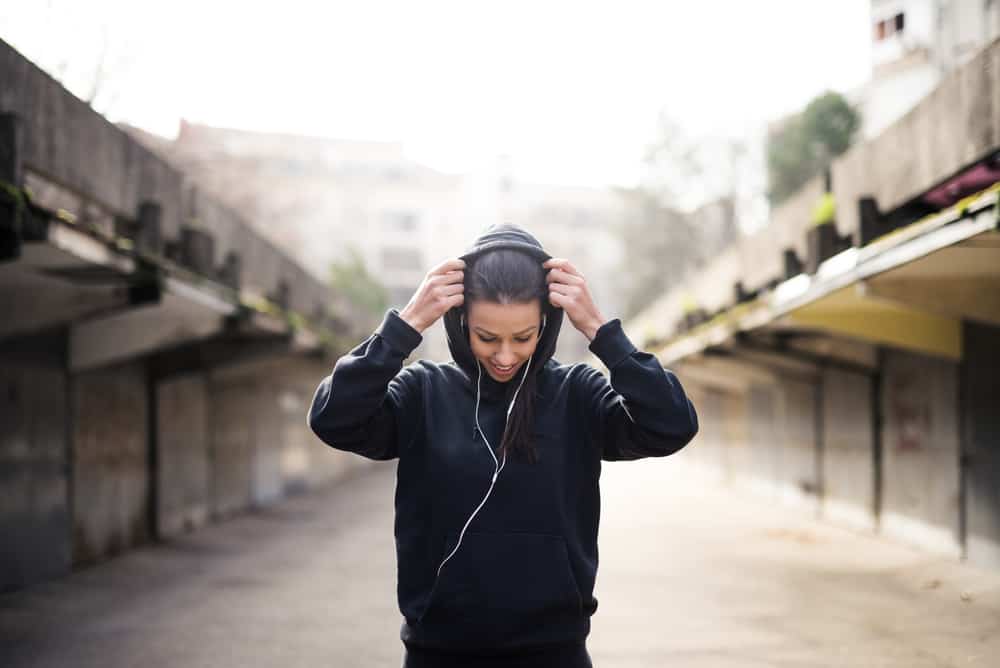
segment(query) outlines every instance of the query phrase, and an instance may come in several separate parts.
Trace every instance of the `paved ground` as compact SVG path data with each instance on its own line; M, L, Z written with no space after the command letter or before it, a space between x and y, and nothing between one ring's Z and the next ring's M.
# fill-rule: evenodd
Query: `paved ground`
M606 465L602 482L601 562L597 588L600 604L589 643L596 668L812 666L907 667L1000 665L1000 575L941 559L896 544L809 520L798 512L711 485L681 461L668 459ZM0 665L9 668L25 666L124 667L199 666L314 666L398 668L401 659L392 532L393 465L388 464L328 490L292 499L277 507L206 528L162 546L139 550L56 582L0 597Z

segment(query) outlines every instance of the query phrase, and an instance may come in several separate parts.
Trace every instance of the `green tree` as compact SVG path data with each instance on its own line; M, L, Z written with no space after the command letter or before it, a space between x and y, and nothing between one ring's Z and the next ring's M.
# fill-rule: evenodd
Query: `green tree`
M334 300L339 303L341 309L346 308L350 315L350 329L353 336L366 335L371 332L381 319L389 303L388 291L379 279L369 272L363 258L356 247L350 246L347 251L347 257L332 263L330 271L330 286L334 294Z
M812 100L803 111L788 118L776 125L769 133L767 142L768 196L773 206L787 199L807 182L824 171L835 157L847 150L854 140L861 124L861 115L841 94L834 92L826 92Z

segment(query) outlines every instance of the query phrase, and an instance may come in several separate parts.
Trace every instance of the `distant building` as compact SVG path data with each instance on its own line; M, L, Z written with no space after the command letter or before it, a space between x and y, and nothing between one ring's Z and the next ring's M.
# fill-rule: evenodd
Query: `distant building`
M860 107L863 117L863 137L868 139L876 136L911 109L936 86L943 76L965 62L1000 35L1000 0L871 0L872 55L872 79L848 97Z
M430 267L450 255L457 254L467 236L467 219L462 214L464 177L442 173L406 158L402 143L343 140L218 128L184 122L175 141L145 137L147 142L227 204L242 211L263 235L295 256L317 277L328 280L331 262L345 259L353 246L360 254L369 270L388 288L390 305L403 308ZM428 331L424 343L414 355L432 357L448 355L441 330Z
M626 200L610 188L602 188L516 183L508 179L502 191L502 208L504 220L520 225L537 237L550 254L566 258L584 274L596 304L606 318L621 317L622 304L620 278L623 248L617 228L622 224L628 212ZM565 318L556 357L563 362L580 361L588 356L588 340Z
M161 153L227 204L242 211L264 236L300 259L318 277L327 279L331 262L346 258L349 247L357 248L369 269L388 287L391 305L402 309L428 270L441 261L461 254L488 225L507 221L518 224L535 234L551 253L568 258L585 273L595 299L607 318L620 316L620 291L615 279L621 262L621 245L616 228L626 214L626 201L610 189L518 183L513 177L508 156L486 161L462 175L445 174L406 158L402 143L342 140L226 129L183 122L177 140L170 141L130 128L134 136ZM424 332L425 341L413 356L442 360L451 359L441 321ZM587 358L587 340L566 321L557 356L563 362Z

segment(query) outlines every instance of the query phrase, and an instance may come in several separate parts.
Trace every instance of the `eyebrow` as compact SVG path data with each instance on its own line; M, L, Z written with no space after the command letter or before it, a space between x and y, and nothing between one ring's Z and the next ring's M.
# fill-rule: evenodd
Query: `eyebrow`
M476 326L475 328L479 333L484 334L488 336L497 336L496 334L484 329L481 327ZM537 326L531 326L523 330L514 333L515 336L524 334L529 332L537 328Z

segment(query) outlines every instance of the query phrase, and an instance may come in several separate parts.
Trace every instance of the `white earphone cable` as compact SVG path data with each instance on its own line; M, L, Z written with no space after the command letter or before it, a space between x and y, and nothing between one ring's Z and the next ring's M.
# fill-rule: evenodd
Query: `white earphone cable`
M493 489L499 474L506 462L506 449L504 449L502 464L498 461L492 447L489 443L485 434L479 425L478 416L482 370L481 364L477 359L477 390L475 410L475 419L476 427L479 432L495 463L495 469L490 486L482 500L464 524L455 547L440 564L437 570L438 577L444 565L457 551L461 543L467 528L473 519L488 499ZM504 425L505 430L518 393L522 387L528 373L533 355L533 352L525 366L525 371L519 384L515 391L506 413Z

